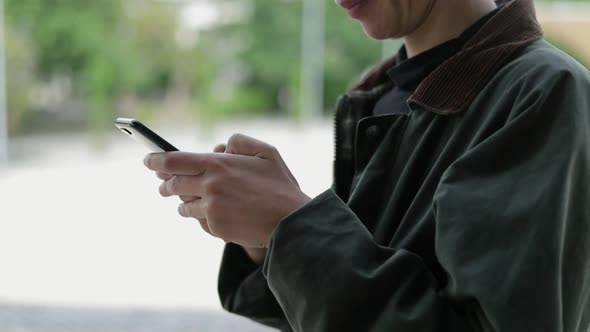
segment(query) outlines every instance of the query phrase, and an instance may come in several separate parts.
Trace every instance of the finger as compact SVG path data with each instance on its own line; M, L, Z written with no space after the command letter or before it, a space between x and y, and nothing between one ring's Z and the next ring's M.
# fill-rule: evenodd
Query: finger
M194 196L180 195L179 198L185 203L187 203L196 200L196 199L200 199L202 197Z
M156 172L156 176L160 179L165 181L171 178L173 175L166 173L160 172Z
M203 199L199 199L186 203L181 203L178 208L178 211L181 216L188 218L202 219L206 219L205 213L203 207Z
M159 190L160 194L165 197L176 196L194 196L203 197L204 191L203 186L204 176L185 176L177 175L164 182L160 185Z
M214 152L217 153L222 153L226 152L227 145L225 144L219 144L214 147Z
M226 152L228 153L259 157L263 159L275 159L276 155L278 155L276 148L269 144L246 135L240 134L233 134L229 139L227 145Z
M212 161L220 157L215 154L204 154L181 152L167 152L165 153L153 153L146 156L144 163L147 168L158 172L176 175L197 175L202 174L206 171L208 167L212 166Z
M280 163L291 179L298 187L299 184L286 165L280 154L274 146L243 134L233 134L228 141L226 152L229 153L236 154L259 157L260 158L269 160L273 160Z

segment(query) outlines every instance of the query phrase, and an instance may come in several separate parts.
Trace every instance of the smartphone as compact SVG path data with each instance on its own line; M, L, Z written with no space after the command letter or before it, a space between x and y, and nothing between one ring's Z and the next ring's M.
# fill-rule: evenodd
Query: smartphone
M163 152L180 151L167 141L136 119L126 118L119 118L115 120L115 126L121 130L126 135L147 147L149 149L154 152Z

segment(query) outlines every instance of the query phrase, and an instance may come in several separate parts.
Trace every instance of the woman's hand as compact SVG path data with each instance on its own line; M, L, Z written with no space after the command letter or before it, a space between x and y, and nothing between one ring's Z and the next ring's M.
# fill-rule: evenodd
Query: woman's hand
M237 243L246 248L265 248L273 231L281 220L311 200L300 189L296 181L276 149L268 144L247 136L238 134L231 137L226 146L216 146L216 153L205 154L178 152L149 154L144 161L149 169L156 171L159 177L165 180L160 187L160 193L164 196L179 196L183 201L178 210L181 216L197 218L205 231L228 242ZM226 153L219 153L224 147Z

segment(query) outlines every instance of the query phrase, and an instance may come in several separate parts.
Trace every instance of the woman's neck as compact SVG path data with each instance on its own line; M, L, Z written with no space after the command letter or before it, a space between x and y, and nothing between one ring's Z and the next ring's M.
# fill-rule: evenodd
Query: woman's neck
M438 0L434 5L428 16L418 28L405 37L405 42L408 58L412 57L430 49L449 40L457 37L479 19L495 9L497 7L494 0Z

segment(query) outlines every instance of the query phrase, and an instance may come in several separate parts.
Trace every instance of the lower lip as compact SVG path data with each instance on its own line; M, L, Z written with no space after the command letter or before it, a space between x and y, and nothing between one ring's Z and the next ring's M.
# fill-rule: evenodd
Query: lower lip
M349 9L348 10L349 15L353 18L357 18L356 19L360 18L362 9L364 6L368 1L366 0L361 0L353 7Z

